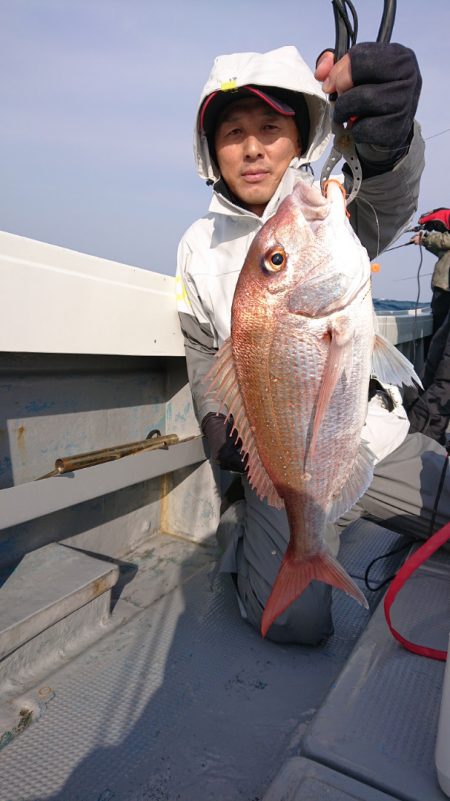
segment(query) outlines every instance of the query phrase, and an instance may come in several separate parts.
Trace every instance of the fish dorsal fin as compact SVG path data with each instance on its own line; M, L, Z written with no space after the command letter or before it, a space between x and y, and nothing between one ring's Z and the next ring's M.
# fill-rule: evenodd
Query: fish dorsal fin
M402 383L408 386L412 386L414 381L420 387L422 387L422 383L417 375L411 362L393 345L381 335L377 333L375 339L372 360L372 373L381 383L392 384L400 386Z
M277 508L283 508L284 503L278 494L260 458L247 416L237 377L233 356L231 338L228 338L221 347L210 370L205 379L208 385L208 394L210 398L226 407L227 422L232 416L233 420L233 427L242 441L241 453L247 456L247 473L249 482L261 500L266 498L268 503Z
M350 473L345 484L337 496L332 499L328 511L328 519L331 523L335 521L353 506L366 491L372 482L373 476L375 457L365 442L361 440L358 452Z

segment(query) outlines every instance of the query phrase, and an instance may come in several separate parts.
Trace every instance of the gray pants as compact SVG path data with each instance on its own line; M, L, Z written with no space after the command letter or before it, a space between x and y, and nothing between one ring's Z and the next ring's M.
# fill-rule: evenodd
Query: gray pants
M366 517L392 530L418 538L427 538L437 491L446 457L445 449L435 441L419 433L408 434L400 447L376 465L371 486L358 503L333 525L330 525L327 533L330 550L337 555L340 534L346 525L361 517ZM245 499L234 502L222 515L217 532L218 541L222 551L219 569L236 575L241 612L251 625L259 629L261 617L289 541L290 534L286 514L259 500L245 479L243 479ZM313 581L302 594L272 625L267 635L272 641L317 644L333 632L331 609L331 586ZM433 529L438 529L450 520L450 467L446 474Z

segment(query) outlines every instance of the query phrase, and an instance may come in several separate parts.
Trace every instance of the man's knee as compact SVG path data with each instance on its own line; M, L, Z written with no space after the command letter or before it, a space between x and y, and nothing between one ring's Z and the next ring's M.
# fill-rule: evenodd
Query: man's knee
M285 547L283 534L288 535L288 524L279 515L252 497L252 510L260 513L253 518L252 536L248 542L249 533L245 525L247 505L243 500L235 502L222 514L217 533L218 544L221 551L220 571L237 575L235 579L241 613L253 627L259 630L263 612L276 577ZM331 586L313 581L295 601L273 623L266 636L271 641L312 645L317 645L333 633L331 610ZM337 529L333 527L332 546L334 554L338 547ZM277 548L276 536L279 540Z
M331 610L331 587L322 584L323 591L315 593L313 598L305 599L300 598L273 623L266 636L270 641L279 642L294 643L313 646L319 645L333 633L333 626Z
M266 638L275 642L292 643L315 646L327 639L333 632L333 627L331 609L331 586L319 582L313 581L306 589L274 622L266 634ZM238 590L241 601L246 613L248 622L259 631L264 605L257 596L248 579L238 575Z
M244 534L245 502L242 500L232 503L221 516L216 535L220 555L218 560L217 571L222 572L236 574L238 569L237 564L237 556L239 549L239 545L242 541Z

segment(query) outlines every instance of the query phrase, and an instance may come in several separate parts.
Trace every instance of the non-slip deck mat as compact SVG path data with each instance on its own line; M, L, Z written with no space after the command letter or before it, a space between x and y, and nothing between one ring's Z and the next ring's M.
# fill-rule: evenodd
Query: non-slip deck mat
M303 741L302 754L400 798L410 801L446 801L438 785L434 767L434 753L445 663L418 656L403 649L391 635L385 622L383 606L379 606L335 685L319 711ZM403 635L416 643L446 650L450 625L450 559L447 553L441 552L434 556L413 575L401 590L392 609L393 624Z
M211 590L209 579L210 567L205 567L166 594L43 682L55 694L42 717L0 752L0 801L213 801L259 801L286 759L298 754L305 729L340 672L369 619L369 613L341 592L334 592L333 609L336 633L321 647L280 646L264 640L240 618L231 579L220 576ZM361 571L373 556L374 544L378 541L379 553L388 550L396 536L371 524L359 526L357 554ZM152 579L143 567L132 582L141 582L139 598L145 597L145 583ZM340 556L346 562L346 531ZM157 570L164 571L163 561L159 558ZM181 576L184 566L179 558Z

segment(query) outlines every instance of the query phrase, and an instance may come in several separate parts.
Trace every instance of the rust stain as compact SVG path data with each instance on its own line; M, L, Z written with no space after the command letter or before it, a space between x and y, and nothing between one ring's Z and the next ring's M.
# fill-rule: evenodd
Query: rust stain
M160 479L160 531L164 533L170 533L169 497L172 486L172 478L171 474L163 474Z
M24 458L25 454L25 427L23 424L18 427L17 432L17 442L18 448L21 454L22 458Z
M107 591L112 586L111 581L111 577L108 573L108 575L95 580L94 581L91 586L89 595L92 600Z

